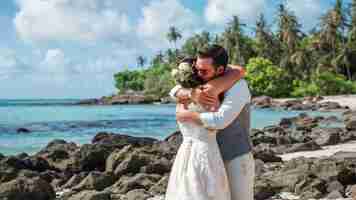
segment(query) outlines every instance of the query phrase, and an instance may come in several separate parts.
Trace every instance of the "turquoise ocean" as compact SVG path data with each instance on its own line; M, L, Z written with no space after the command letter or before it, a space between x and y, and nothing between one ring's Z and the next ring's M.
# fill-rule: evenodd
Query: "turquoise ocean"
M171 104L153 105L123 105L101 106L85 106L73 105L79 99L29 99L27 100L0 100L0 153L7 155L12 155L24 152L31 154L35 153L45 146L54 139L62 139L80 144L89 143L96 133L103 131L138 136L153 137L162 140L177 129L175 118L175 105ZM265 109L257 109L253 108L252 115L252 128L261 128L278 123L281 118L296 116L301 112ZM340 115L336 113L308 112L309 115L315 116L320 115L324 116L333 115ZM17 133L18 128L27 128L31 133Z

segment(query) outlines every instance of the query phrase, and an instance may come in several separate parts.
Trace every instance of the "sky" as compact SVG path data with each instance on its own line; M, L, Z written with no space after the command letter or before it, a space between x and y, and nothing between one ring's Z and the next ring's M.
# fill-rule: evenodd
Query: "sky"
M182 32L183 38L179 44L180 46L185 38L205 30L216 34L222 31L233 15L238 15L244 23L252 28L259 13L264 13L270 24L275 20L275 12L277 5L283 0L135 0L0 0L0 99L74 98L95 98L110 95L116 92L114 85L113 74L126 69L136 69L136 58L141 55L149 59L157 53L173 46L166 40L166 34L170 26L175 26ZM304 31L308 31L317 24L320 17L326 10L333 6L335 0L285 0L289 8L296 14L303 26ZM345 6L351 0L344 0Z

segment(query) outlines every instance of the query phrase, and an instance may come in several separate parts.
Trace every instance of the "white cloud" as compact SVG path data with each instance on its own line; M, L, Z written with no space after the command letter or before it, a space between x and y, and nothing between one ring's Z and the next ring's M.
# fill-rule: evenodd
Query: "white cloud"
M295 12L296 15L300 21L300 22L303 26L304 29L309 30L317 23L323 13L323 12L327 11L325 2L322 0L289 0L287 3L288 8Z
M11 78L15 76L20 75L29 71L29 67L21 60L18 58L14 51L7 49L1 49L0 52L0 79L2 79Z
M40 64L39 72L45 73L49 73L53 75L58 74L62 74L68 72L67 65L69 61L65 58L65 56L64 52L60 49L49 49L46 54L43 60Z
M250 1L242 0L208 0L207 6L205 8L205 17L208 23L220 26L225 26L225 24L231 20L232 16L236 15L240 17L245 23L254 23L259 15L259 14L263 12L265 5L267 1L265 0L248 0Z
M182 33L185 37L189 35L196 30L201 27L200 21L198 17L194 12L189 9L185 7L177 0L155 0L148 5L142 8L143 16L139 22L137 29L138 36L143 39L146 45L151 48L155 50L168 47L169 43L167 40L166 35L168 31L170 26L174 26L178 28Z
M28 0L17 0L19 10L15 17L14 22L17 32L22 39L33 41L63 40L84 41L84 42L91 41L117 39L130 32L132 27L131 26L127 14L122 11L124 10L112 5L117 5L114 0Z

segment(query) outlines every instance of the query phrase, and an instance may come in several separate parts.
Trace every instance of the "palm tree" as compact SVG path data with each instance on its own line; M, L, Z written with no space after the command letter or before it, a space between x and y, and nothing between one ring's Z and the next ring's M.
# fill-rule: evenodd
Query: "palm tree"
M301 30L301 26L298 22L297 17L282 4L279 5L278 16L278 36L281 42L285 45L286 51L287 54L290 55L294 53L297 49L298 43L301 38L302 31Z
M228 26L222 36L222 42L225 49L227 50L232 63L243 65L245 64L245 59L243 55L243 33L241 27L241 26L245 26L245 24L241 24L238 16L233 16L233 18L228 24Z
M137 59L137 63L139 67L143 68L143 66L144 66L146 62L146 58L142 56L138 56Z
M182 36L180 32L176 27L172 26L169 29L169 30L167 34L167 38L169 41L170 42L174 42L175 48L177 51L177 44L176 44L178 40L182 38Z

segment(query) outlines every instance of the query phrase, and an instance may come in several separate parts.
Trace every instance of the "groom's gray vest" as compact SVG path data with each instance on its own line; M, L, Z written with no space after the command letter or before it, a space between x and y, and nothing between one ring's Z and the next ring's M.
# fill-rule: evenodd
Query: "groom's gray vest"
M219 130L217 134L217 141L224 161L231 160L239 156L249 152L252 150L252 144L249 137L250 129L250 104L246 104L243 109L239 115L229 126L222 130Z

